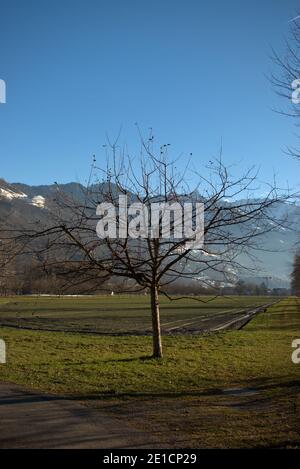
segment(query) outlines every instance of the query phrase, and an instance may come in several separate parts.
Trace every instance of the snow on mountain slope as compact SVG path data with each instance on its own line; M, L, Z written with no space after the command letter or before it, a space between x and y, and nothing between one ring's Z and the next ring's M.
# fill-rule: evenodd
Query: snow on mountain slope
M14 191L7 188L6 189L2 188L0 188L0 197L4 197L10 200L18 198L27 198L27 195L23 193L14 192Z
M40 195L36 195L32 197L30 197L25 193L14 186L9 184L5 180L0 179L0 200L12 201L21 199L25 202L36 207L41 208L45 208L45 197Z
M38 195L39 196L34 196L31 200L31 204L39 208L45 208L45 197Z

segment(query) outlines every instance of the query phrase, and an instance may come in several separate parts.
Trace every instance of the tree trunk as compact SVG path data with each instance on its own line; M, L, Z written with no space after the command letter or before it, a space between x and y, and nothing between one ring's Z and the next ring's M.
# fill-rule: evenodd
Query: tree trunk
M162 352L161 327L160 322L160 312L159 308L158 289L155 284L151 289L151 307L152 319L153 341L153 358L162 358L163 355Z

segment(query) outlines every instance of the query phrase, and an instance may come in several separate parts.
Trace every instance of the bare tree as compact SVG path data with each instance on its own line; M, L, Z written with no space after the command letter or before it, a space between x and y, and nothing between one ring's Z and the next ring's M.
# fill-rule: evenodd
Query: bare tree
M149 292L153 335L153 357L162 358L162 346L159 301L160 294L176 300L168 292L168 287L179 279L196 279L202 287L211 274L220 279L232 278L233 271L238 272L243 266L240 260L243 256L253 256L254 249L259 249L259 238L274 229L275 225L270 210L273 205L284 199L275 187L268 186L268 192L263 198L255 199L254 194L258 188L257 175L254 167L238 178L233 177L222 162L222 155L206 167L206 176L199 173L188 161L184 168L176 169L178 163L169 157L170 144L156 146L152 133L142 141L139 156L133 159L117 142L108 142L105 148L106 155L104 168L94 161L87 187L79 198L70 197L63 193L58 185L56 198L48 208L49 214L47 225L37 222L17 233L13 230L14 237L27 253L34 248L42 260L45 269L50 269L65 280L65 287L72 288L86 285L89 291L103 289L106 282L118 277L123 283L123 291ZM105 231L111 221L115 236L97 236L96 231ZM124 214L119 205L120 201L128 200L131 208ZM152 211L153 204L163 204L165 208L154 215ZM204 222L196 209L197 204L202 204L204 211ZM164 236L164 223L168 219L171 232ZM179 229L185 222L190 224L188 232ZM204 245L199 244L200 237L204 235ZM115 221L110 218L111 213L116 214ZM142 215L141 205L147 209ZM10 231L7 240L13 235ZM198 244L194 243L198 235Z
M275 110L285 116L290 117L294 120L295 126L299 128L300 122L300 27L299 14L294 19L290 21L290 32L289 37L286 42L286 48L284 56L281 56L273 50L273 61L276 66L276 70L271 76L271 81L278 95L284 99L288 104L287 110ZM298 147L288 145L285 152L290 156L300 161L300 151ZM292 275L292 289L295 289L295 263ZM299 199L299 192L295 198ZM293 228L298 230L298 226ZM297 260L297 254L295 259Z
M271 76L271 82L278 95L286 100L288 107L275 111L285 116L291 117L294 121L297 128L300 124L300 21L298 16L290 22L290 33L288 38L286 41L286 48L285 53L282 57L274 49L272 55L272 60L276 67ZM287 154L300 160L300 152L298 148L287 146Z

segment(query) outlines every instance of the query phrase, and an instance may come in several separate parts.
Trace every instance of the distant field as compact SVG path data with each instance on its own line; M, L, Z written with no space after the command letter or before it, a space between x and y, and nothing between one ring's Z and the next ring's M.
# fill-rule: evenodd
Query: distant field
M139 334L151 331L151 317L148 296L117 295L113 296L59 297L20 296L0 298L0 325L10 325L40 329L108 334L113 333L124 333ZM200 297L203 302L192 299L187 299L171 301L161 296L161 319L163 332L174 333L184 327L188 327L192 330L205 328L205 320L216 321L229 315L233 316L242 309L272 302L272 297L244 297L234 296L229 298L225 297L219 297L211 300L207 297Z

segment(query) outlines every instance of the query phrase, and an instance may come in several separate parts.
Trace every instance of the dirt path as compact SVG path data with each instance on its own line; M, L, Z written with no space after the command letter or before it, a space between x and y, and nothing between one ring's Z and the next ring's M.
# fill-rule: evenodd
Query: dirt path
M102 410L91 409L73 401L54 396L28 391L19 386L4 383L0 383L0 448L136 448L145 446L149 441L149 435L134 430L124 423L120 424L119 419L108 415Z

